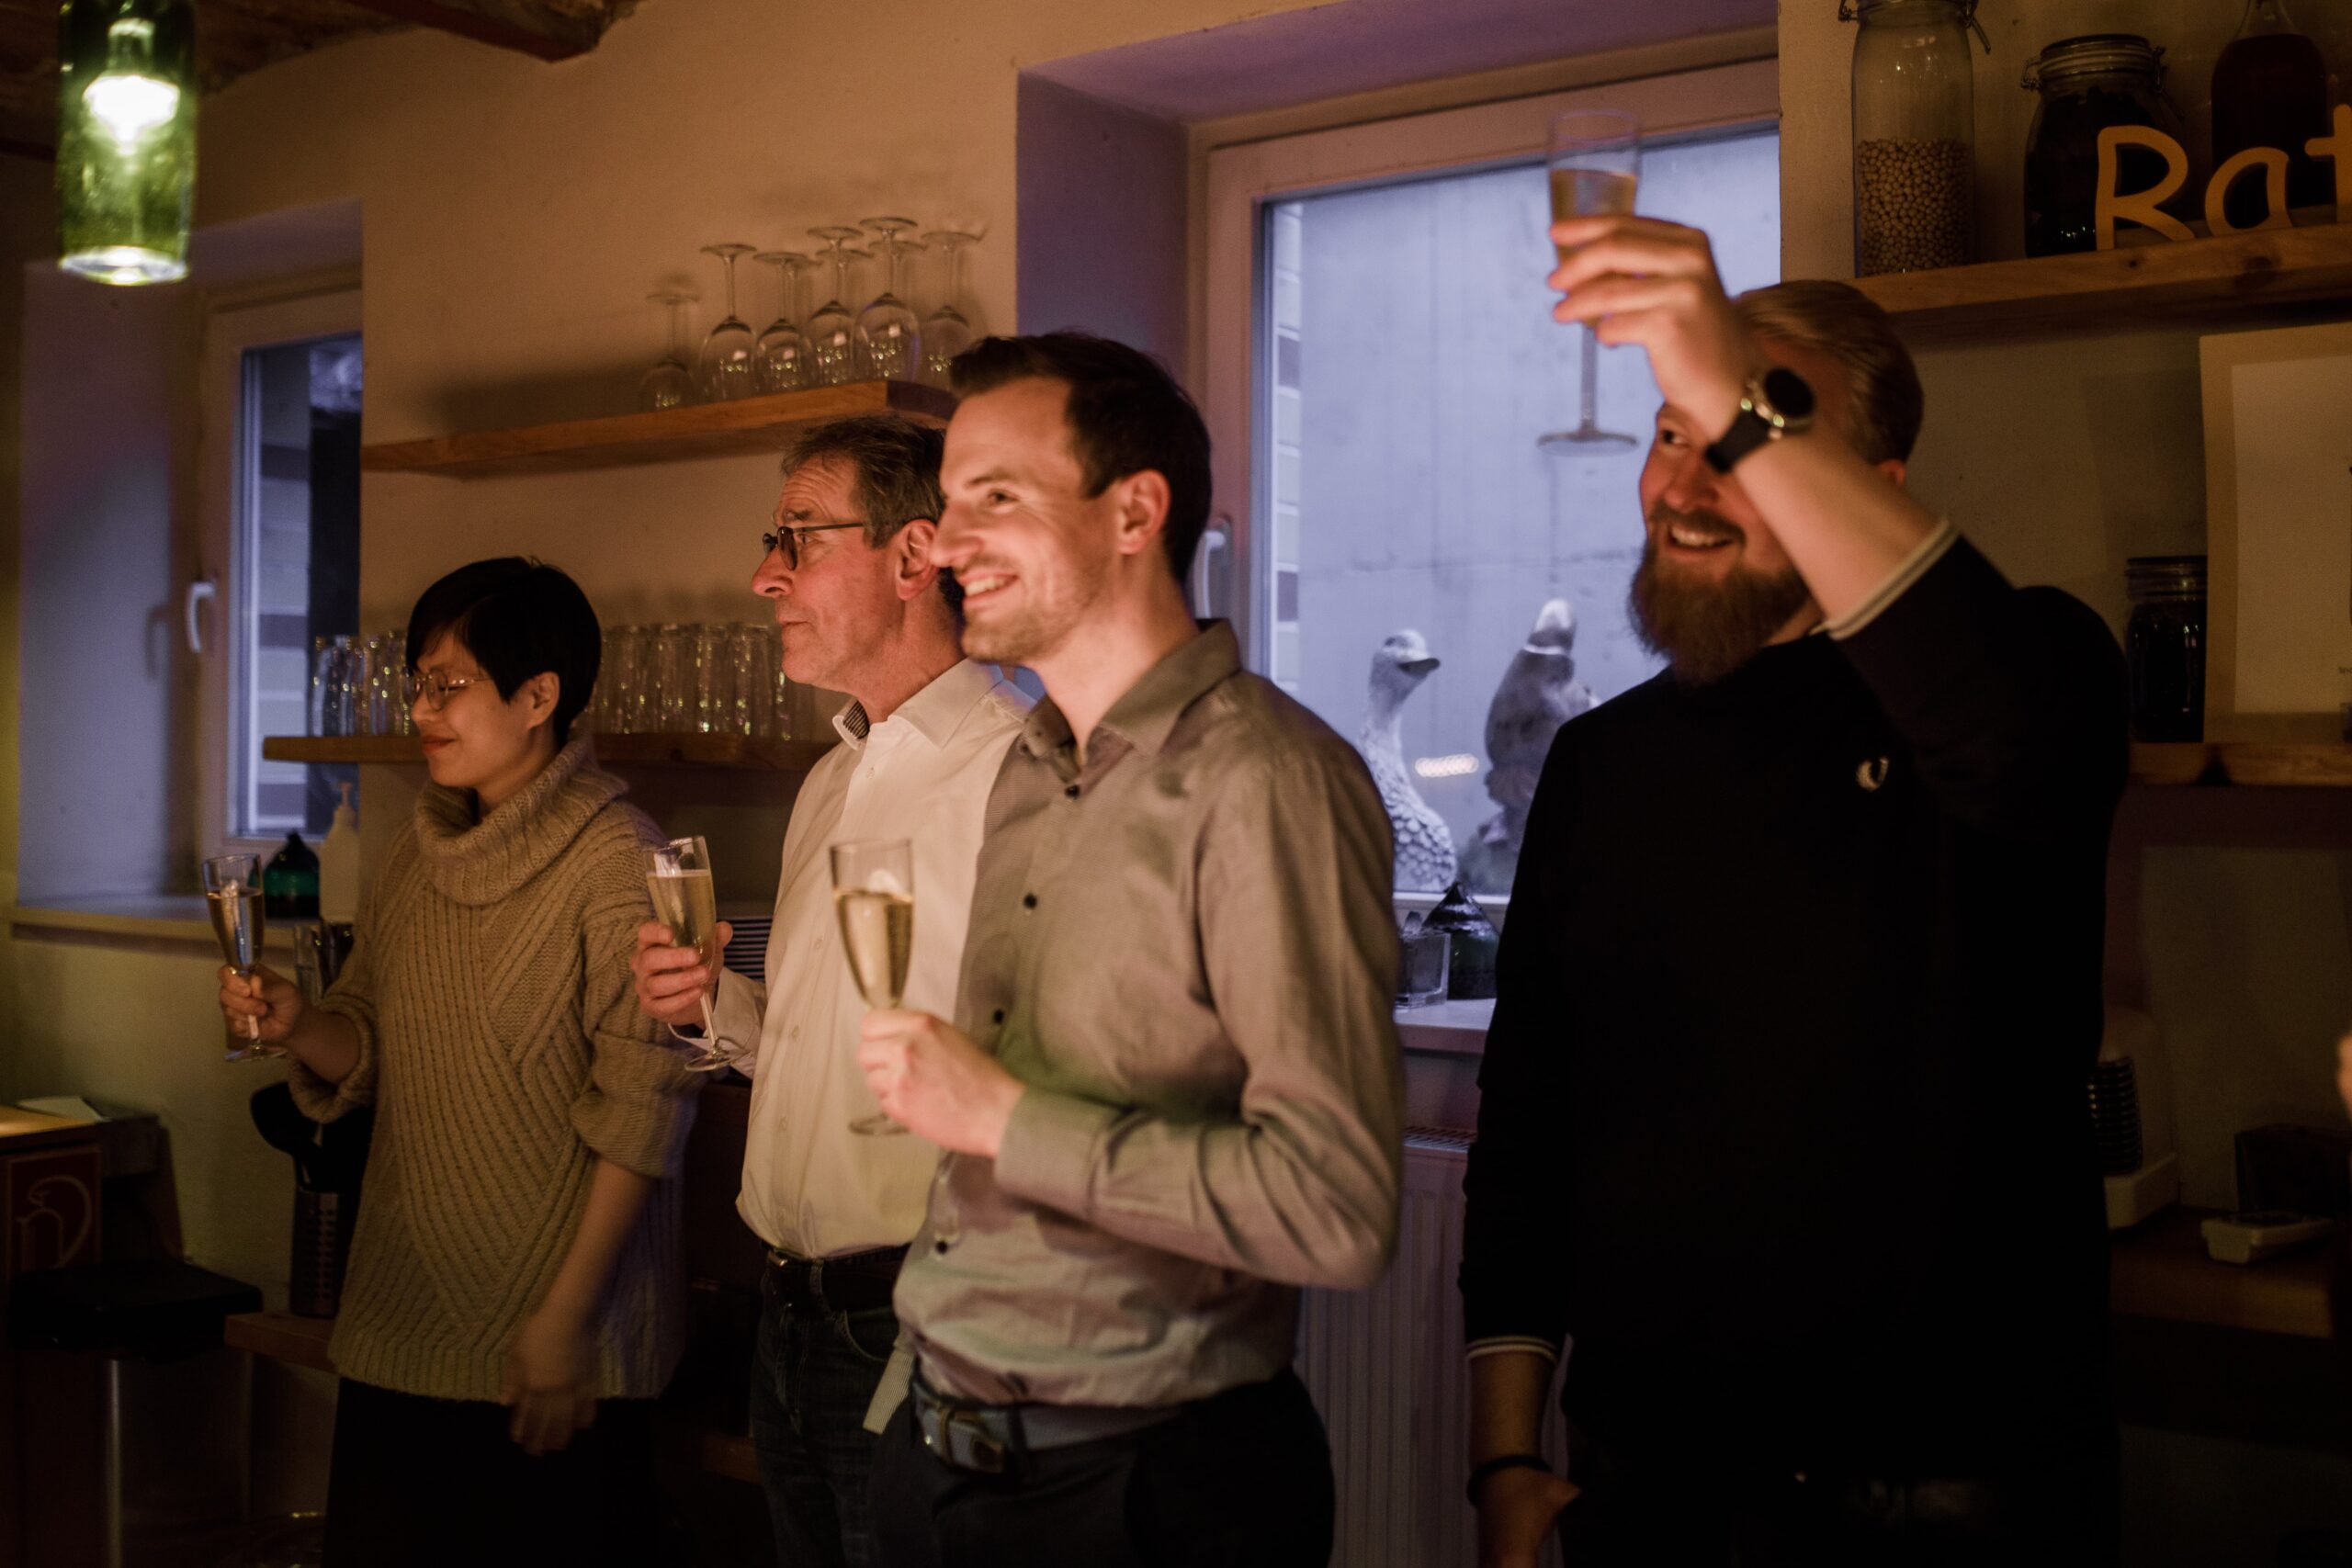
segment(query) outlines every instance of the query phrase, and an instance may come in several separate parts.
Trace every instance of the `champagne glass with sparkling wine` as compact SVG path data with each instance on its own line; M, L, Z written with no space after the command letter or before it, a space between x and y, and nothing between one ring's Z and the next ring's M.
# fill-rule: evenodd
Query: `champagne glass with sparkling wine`
M263 942L266 924L258 855L232 854L205 860L202 863L202 879L209 917L225 962L241 980L251 981ZM228 1061L254 1059L282 1054L260 1042L259 1020L247 1019L242 1031L245 1043L232 1045L224 1055Z
M648 884L654 918L670 929L673 946L695 951L703 966L715 970L719 957L716 938L717 910L712 864L705 840L699 835L674 840L650 850ZM708 1071L726 1063L716 1052L717 1035L707 987L700 999L706 1034L705 1057L691 1065Z
M914 913L911 843L902 840L857 841L833 845L830 851L836 908L843 953L854 980L869 1007L880 1010L901 1006L910 965ZM853 1133L874 1135L904 1134L905 1128L883 1113L853 1120Z
M1552 217L1555 222L1578 218L1633 214L1639 175L1639 128L1633 116L1611 109L1568 111L1554 118L1550 127L1548 167ZM1580 325L1579 421L1574 429L1545 434L1540 444L1631 448L1638 444L1634 435L1604 430L1597 423L1598 340L1590 325ZM1555 245L1558 263L1565 264L1572 250Z

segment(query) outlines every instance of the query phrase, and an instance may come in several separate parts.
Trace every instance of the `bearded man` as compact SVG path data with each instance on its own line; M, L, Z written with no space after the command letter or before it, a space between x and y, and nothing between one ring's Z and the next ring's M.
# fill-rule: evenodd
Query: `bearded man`
M1726 300L1702 234L1650 220L1563 223L1559 315L1645 349L1666 401L1639 484L1647 531L1632 610L1665 671L1560 730L1537 790L1499 960L1500 994L1484 1059L1462 1274L1474 1391L1471 1489L1486 1564L1530 1564L1555 1525L1570 1564L2097 1562L2112 1559L2113 1424L2106 1390L2104 1219L2084 1090L2100 1037L2105 852L2127 762L2121 663L2111 634L2086 606L2051 589L2018 589L1901 488L1923 408L1917 374L1883 311L1842 284L1787 284ZM1544 1402L1566 1340L1565 1477L1539 1452Z

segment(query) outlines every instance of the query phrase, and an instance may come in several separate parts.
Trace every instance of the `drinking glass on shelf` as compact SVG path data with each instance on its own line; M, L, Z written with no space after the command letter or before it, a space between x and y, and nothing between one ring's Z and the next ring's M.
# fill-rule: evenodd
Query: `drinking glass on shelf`
M686 627L674 624L663 624L653 634L652 687L656 701L653 709L655 733L678 734L690 730L693 706L693 642Z
M757 389L754 357L755 339L751 328L736 315L735 265L739 257L754 253L755 247L737 242L701 246L703 253L719 258L724 269L726 314L705 338L698 355L697 379L703 396L711 401L751 396Z
M351 638L345 635L315 637L310 709L310 734L318 737L340 737L350 733L351 710L350 689Z
M843 250L846 242L861 237L861 231L854 227L838 225L810 229L810 236L826 242L830 251L826 258L832 269L831 296L809 316L802 330L811 348L813 385L831 385L848 382L857 376L854 322L844 301L848 295L848 266L853 256L863 256L863 253Z
M1550 125L1548 171L1553 220L1609 215L1629 215L1634 211L1639 175L1640 141L1638 123L1632 115L1608 109L1569 111L1554 117ZM1579 325L1579 413L1576 427L1540 436L1539 445L1631 448L1639 444L1635 435L1601 429L1597 417L1598 342L1590 326ZM1557 263L1565 264L1570 249L1555 245Z
M979 238L964 231L942 230L925 233L922 238L926 245L943 252L942 291L938 307L922 322L922 381L944 389L949 385L949 367L954 358L970 345L976 337L969 321L956 303L964 293L960 276L962 254Z
M795 322L800 303L798 276L815 264L805 254L775 251L758 253L752 259L775 269L778 295L778 315L760 335L754 346L755 376L760 391L771 393L797 389L808 386L812 373L808 342Z
M695 951L701 964L716 973L719 955L716 934L717 913L712 865L705 840L699 835L677 839L650 850L647 880L654 919L669 928L673 947ZM716 1034L707 988L700 998L707 1044L703 1055L688 1065L703 1071L727 1065L715 1051Z
M729 659L733 700L727 725L730 733L765 737L773 734L773 667L776 641L773 627L748 622L729 628Z
M692 297L676 291L662 291L648 296L648 301L664 309L665 345L663 355L639 380L637 407L646 412L687 405L695 400L695 379L686 364L685 308Z
M863 220L863 226L882 235L877 246L886 260L885 289L860 312L856 325L860 365L866 378L912 379L921 373L923 363L918 318L898 295L900 259L907 254L922 251L922 245L899 237L915 225L911 219L880 217Z
M692 628L694 643L694 711L692 730L701 734L725 733L733 701L731 673L731 628L718 625L701 625Z
M914 913L914 893L910 840L857 840L831 846L830 852L835 904L843 956L869 1009L890 1010L901 1006L910 966ZM862 1135L902 1134L906 1129L884 1113L853 1119L850 1130Z
M251 980L262 947L266 925L259 856L252 854L229 854L202 861L202 884L210 919L225 963L241 980ZM235 1061L283 1055L282 1049L261 1043L258 1020L247 1019L240 1033L243 1043L232 1044L225 1052L225 1060Z

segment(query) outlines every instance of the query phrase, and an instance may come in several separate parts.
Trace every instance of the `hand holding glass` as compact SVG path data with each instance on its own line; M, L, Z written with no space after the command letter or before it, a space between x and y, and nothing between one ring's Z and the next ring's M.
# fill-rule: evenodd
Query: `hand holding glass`
M695 836L678 839L651 850L648 881L654 919L669 928L673 947L694 950L702 964L715 973L718 963L715 888L709 854L702 838ZM700 999L707 1037L714 1043L717 1037L707 987ZM721 1065L714 1056L708 1066Z
M831 851L834 898L843 953L853 976L869 1008L879 1010L901 1006L910 962L914 906L910 842L904 840L870 840L834 845ZM853 1120L852 1132L872 1135L904 1134L906 1129L888 1116L879 1114Z
M250 985L264 939L266 924L258 855L234 854L208 859L202 863L202 882L211 922L224 960L239 979ZM259 1020L247 1019L243 1032L249 1044L227 1051L225 1060L237 1061L283 1054L261 1043Z

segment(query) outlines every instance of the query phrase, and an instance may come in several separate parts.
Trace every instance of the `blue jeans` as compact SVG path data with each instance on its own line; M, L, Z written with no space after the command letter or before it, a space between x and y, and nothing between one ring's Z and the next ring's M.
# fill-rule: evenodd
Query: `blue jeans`
M781 1300L772 1271L763 1286L750 1399L751 1431L769 1506L779 1568L859 1568L876 1561L867 1492L877 1438L863 1424L899 1333L897 1320L888 1307L844 1313L820 1303Z

